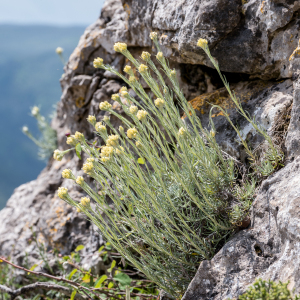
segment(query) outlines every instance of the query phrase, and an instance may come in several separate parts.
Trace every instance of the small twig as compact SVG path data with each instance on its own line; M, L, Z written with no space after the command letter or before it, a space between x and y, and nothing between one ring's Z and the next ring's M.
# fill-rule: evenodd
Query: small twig
M25 286L22 287L16 290L13 290L5 286L1 285L0 286L0 291L2 291L10 295L12 300L19 296L20 295L25 295L37 289L54 290L58 291L68 296L71 296L73 290L66 287L51 283L37 282L36 283ZM76 294L75 299L84 300L89 299L79 294Z

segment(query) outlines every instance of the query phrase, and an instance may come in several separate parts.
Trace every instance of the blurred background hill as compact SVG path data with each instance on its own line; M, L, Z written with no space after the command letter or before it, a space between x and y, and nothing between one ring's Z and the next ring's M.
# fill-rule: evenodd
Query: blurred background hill
M21 131L22 125L27 125L33 133L38 134L35 121L30 115L30 108L37 104L41 109L41 113L47 116L54 111L54 106L60 100L61 92L59 80L63 72L63 65L54 50L59 46L64 49L64 56L66 60L75 48L86 26L59 27L38 25L0 25L0 134L1 138L0 155L0 209L4 207L7 200L17 186L36 178L46 163L37 159L37 148Z

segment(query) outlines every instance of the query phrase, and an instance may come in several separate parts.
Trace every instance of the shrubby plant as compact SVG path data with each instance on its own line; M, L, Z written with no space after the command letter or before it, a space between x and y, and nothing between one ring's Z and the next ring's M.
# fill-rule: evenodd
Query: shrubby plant
M288 284L289 283L281 283L283 282L275 283L276 282L270 280L266 281L265 281L261 279L257 279L253 285L254 286L250 286L246 292L237 299L242 300L296 300L300 299L300 297L296 295L295 298L292 294L291 291L287 288Z
M29 130L27 126L23 126L22 130L24 134L28 136L39 148L38 153L39 158L43 160L47 160L53 153L53 152L57 147L57 136L56 132L50 125L46 118L40 114L40 109L36 106L34 106L31 111L31 115L37 120L37 124L40 132L41 132L41 136L38 138L34 137L30 131Z
M95 128L97 134L106 144L100 148L87 141L82 133L78 132L68 138L67 143L75 147L64 152L56 150L54 157L60 161L65 153L75 148L77 152L84 151L89 157L83 167L83 171L97 182L97 189L92 189L81 176L77 177L68 169L63 171L62 176L72 180L85 191L88 197L82 198L80 202L73 200L65 187L59 188L58 195L98 226L108 242L135 267L166 291L175 296L182 295L202 260L211 259L224 242L247 215L253 198L257 174L260 175L258 168L263 168L224 110L224 113L238 134L252 162L252 175L244 175L242 179L238 179L238 171L235 160L221 150L215 139L216 132L212 120L210 131L203 127L193 108L187 102L179 86L176 71L171 69L160 48L157 33L151 33L150 37L156 45L157 51L156 59L172 86L167 85L162 75L147 51L142 53L140 62L133 57L124 43L116 43L114 49L124 55L133 64L125 67L124 71L129 76L124 76L98 58L94 60L94 67L107 70L119 76L136 94L140 101L132 97L125 86L111 98L120 104L128 118L122 116L115 112L107 101L100 103L100 109L108 111L124 123L117 131L107 117L98 123L95 116L89 116L88 120ZM249 117L231 91L209 51L206 40L200 39L197 43L208 55L220 74L238 110L265 138L268 144L268 153L263 161L271 166L273 171L281 156L266 133ZM151 89L154 99L146 92L136 76L137 71ZM187 118L182 118L183 113Z

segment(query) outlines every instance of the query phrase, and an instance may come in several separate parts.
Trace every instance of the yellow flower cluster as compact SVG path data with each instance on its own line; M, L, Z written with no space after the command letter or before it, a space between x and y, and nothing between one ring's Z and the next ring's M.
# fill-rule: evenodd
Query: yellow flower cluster
M127 49L127 45L126 43L122 43L118 42L119 43L115 43L114 48L115 51L117 52L121 52L121 53L126 51Z
M171 78L172 77L176 77L176 71L174 70L173 69L170 73Z
M139 72L142 73L146 72L148 69L148 67L146 65L142 64L139 66Z
M119 102L120 100L120 96L117 94L113 94L111 97L112 100L115 101Z
M68 189L64 187L60 187L58 190L58 194L59 198L64 199L66 199L66 197L68 194Z
M110 117L108 116L104 116L103 119L104 122L106 123L110 121Z
M34 106L31 111L31 113L33 116L37 116L39 113L39 108L36 106Z
M137 81L136 80L135 76L130 76L129 78L129 82L133 83Z
M102 147L100 156L103 157L111 158L110 157L112 156L113 152L113 147L109 146L106 146Z
M95 124L95 128L97 132L101 133L105 133L106 131L106 126L105 126L101 124L103 123L99 122Z
M105 163L106 162L110 160L110 157L103 157L102 156L101 161Z
M92 157L88 158L87 157L87 162L91 162L94 163L95 159Z
M143 110L139 110L137 113L137 118L141 121L142 121L146 120L146 116L148 115L147 111Z
M57 149L58 150L55 150L53 154L53 158L58 161L61 161L64 155L65 154L61 151Z
M83 171L88 174L93 170L94 166L92 162L88 162L84 164L82 168Z
M132 70L131 66L127 65L126 65L124 69L124 72L128 74L131 74Z
M96 117L91 115L89 115L87 119L89 123L91 123L94 127L96 123Z
M158 52L156 56L156 57L158 60L162 60L163 58L164 57L162 52Z
M68 137L67 138L66 144L67 143L69 145L75 146L77 143L76 139L74 137L70 136Z
M120 155L124 153L124 149L121 145L120 147L115 149L115 153L118 155Z
M101 110L108 110L113 106L110 104L106 101L102 102L99 104L100 111Z
M76 183L81 186L82 185L84 184L84 178L82 176L78 176L76 179Z
M83 141L84 141L84 135L81 133L77 131L76 131L75 135L74 135L76 140Z
M197 43L197 47L198 46L205 50L206 49L208 45L208 41L205 39L200 38Z
M135 142L137 143L135 143L137 148L141 149L142 147L142 143L138 141Z
M151 55L149 52L147 52L143 51L141 57L143 60L148 61L150 59Z
M118 142L119 136L117 135L110 135L107 140L106 142L107 146L117 147L118 146Z
M97 58L95 58L93 62L94 69L95 68L101 68L103 65L103 59L99 57Z
M136 128L131 128L127 130L127 134L128 138L129 138L131 139L136 137L138 132Z
M157 39L158 35L157 32L151 32L150 35L151 40L153 40Z
M130 113L135 114L138 112L138 107L136 106L131 106L129 109Z
M66 169L62 171L62 176L63 178L70 179L72 177L72 173L70 169Z
M124 132L124 128L121 126L119 126L119 130L122 134Z
M57 47L55 52L59 55L61 55L63 52L63 48L61 47Z
M158 98L154 101L155 105L156 106L161 109L164 105L165 101L163 99L159 98Z
M85 197L81 198L81 199L80 203L84 206L88 206L90 203L90 198L86 197Z
M82 211L78 206L76 209L79 214L81 211Z
M184 136L186 134L186 130L182 127L181 127L178 132L179 137L180 136Z

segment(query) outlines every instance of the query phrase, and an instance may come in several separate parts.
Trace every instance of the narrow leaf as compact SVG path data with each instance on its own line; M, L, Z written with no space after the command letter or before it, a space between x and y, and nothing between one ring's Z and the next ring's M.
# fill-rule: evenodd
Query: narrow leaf
M75 250L75 252L76 252L80 251L84 249L84 245L78 245Z
M145 164L145 160L142 158L138 158L137 162L140 164Z
M77 290L73 290L73 292L72 292L70 300L74 300L77 292Z
M70 280L77 271L77 269L76 269L72 270L72 271L69 275L68 279Z
M78 143L78 145L77 143L75 147L76 153L79 159L81 159L81 154L80 156L82 149L80 143Z
M107 275L102 275L96 283L95 288L99 288L104 281L108 278Z

